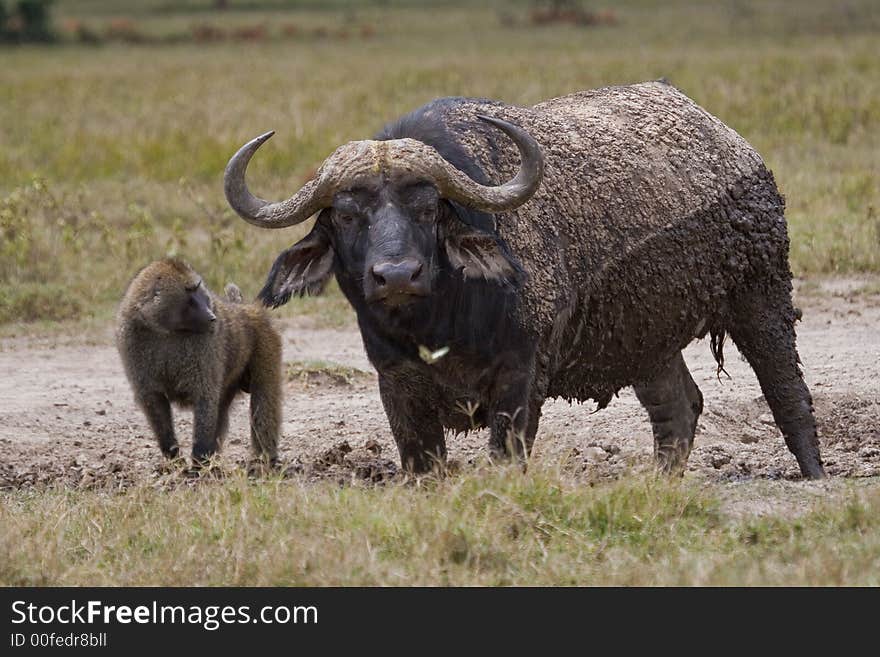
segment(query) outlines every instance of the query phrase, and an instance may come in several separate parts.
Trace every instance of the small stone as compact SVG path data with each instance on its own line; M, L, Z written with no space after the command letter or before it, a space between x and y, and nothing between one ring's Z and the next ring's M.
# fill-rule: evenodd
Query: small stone
M106 415L106 409L100 409L96 411L96 413L97 415L102 416Z
M606 460L608 457L608 453L600 447L593 446L584 448L583 455L588 462L600 462Z
M721 452L717 452L712 454L711 459L711 464L714 468L718 469L727 464L731 461L731 456L725 453Z
M760 423L771 426L775 426L775 422L772 414L768 413L763 413L758 419Z
M372 454L377 456L381 454L382 448L380 444L374 439L368 439L364 446L364 449Z

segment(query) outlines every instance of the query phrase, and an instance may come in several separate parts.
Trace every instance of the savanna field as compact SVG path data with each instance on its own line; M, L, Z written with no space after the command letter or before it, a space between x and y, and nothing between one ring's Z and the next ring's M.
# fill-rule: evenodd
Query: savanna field
M56 0L52 14L58 43L0 46L0 360L6 400L0 403L0 584L299 585L880 584L880 191L880 10L875 2L772 1L591 3L594 20L538 21L533 3L332 2L317 10L299 2L235 3L221 13L208 0L119 2ZM303 235L310 224L274 233L250 227L229 211L222 194L222 169L240 144L269 129L278 131L249 166L250 187L263 198L287 198L340 143L372 136L384 123L439 96L481 96L526 105L576 90L664 77L747 139L764 156L786 198L797 304L805 310L799 336L831 479L820 483L801 482L780 434L763 420L768 410L746 365L718 390L705 344L685 353L704 364L692 369L708 401L689 472L674 482L650 474L650 428L631 400L591 417L592 408L560 407L537 436L540 447L527 472L484 464L485 434L463 440L447 478L414 482L382 475L397 459L351 310L334 285L323 297L295 299L276 312L286 339L285 475L249 480L235 461L247 444L244 410L233 424L225 476L195 480L159 468L159 454L119 372L112 334L114 310L127 283L141 265L170 253L186 257L216 291L232 280L253 297L279 251ZM190 426L185 419L178 432L188 448Z

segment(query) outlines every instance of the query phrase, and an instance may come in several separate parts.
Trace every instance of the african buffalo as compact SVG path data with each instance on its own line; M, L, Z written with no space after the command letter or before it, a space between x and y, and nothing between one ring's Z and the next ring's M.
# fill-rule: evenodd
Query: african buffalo
M405 468L420 473L445 460L445 432L490 426L490 451L494 456L528 453L534 441L543 402L551 396L606 405L620 388L632 386L652 421L656 458L662 470L678 472L686 465L703 401L680 352L694 339L709 335L713 354L722 368L724 338L729 335L753 368L776 421L806 477L823 477L811 397L802 377L796 349L784 201L761 157L743 138L664 81L584 91L525 108L471 98L439 98L384 128L375 140L350 142L334 151L310 181L286 202L266 202L250 194L244 180L248 160L272 132L249 142L232 157L225 172L226 198L244 220L267 229L292 226L320 213L309 234L277 257L260 296L265 304L278 307L293 294L318 293L332 274L356 312L367 354L378 372L381 397Z

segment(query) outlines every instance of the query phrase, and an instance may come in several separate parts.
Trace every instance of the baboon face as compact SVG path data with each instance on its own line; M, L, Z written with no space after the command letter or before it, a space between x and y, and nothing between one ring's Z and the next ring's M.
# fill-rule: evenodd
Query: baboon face
M141 300L141 314L148 325L163 332L188 333L203 334L213 330L216 319L209 294L198 274L188 268L172 267L165 266L155 272L151 285L146 286L144 292L146 297Z

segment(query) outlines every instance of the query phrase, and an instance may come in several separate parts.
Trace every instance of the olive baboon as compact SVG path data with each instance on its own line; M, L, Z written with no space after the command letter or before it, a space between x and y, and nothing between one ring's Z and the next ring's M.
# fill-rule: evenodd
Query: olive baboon
M117 317L117 344L128 379L165 456L174 459L179 451L172 420L171 402L194 409L193 462L199 466L215 453L227 430L229 406L239 390L250 393L251 438L254 455L270 465L277 464L277 446L281 417L281 340L266 311L256 305L240 303L241 294L235 286L227 286L228 301L224 301L207 290L198 274L186 262L170 258L147 265L131 282L120 305Z

